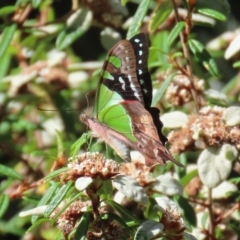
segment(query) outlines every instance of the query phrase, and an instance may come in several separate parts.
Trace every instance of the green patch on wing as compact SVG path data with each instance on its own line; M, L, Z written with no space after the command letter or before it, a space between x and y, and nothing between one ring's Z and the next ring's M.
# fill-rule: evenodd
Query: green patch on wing
M112 91L109 89L103 84L101 84L96 99L94 111L93 116L96 118L100 111L101 111L108 107L118 104L123 101L123 97L122 99L121 95L114 91Z
M114 78L109 72L105 70L104 72L103 70L103 76L101 77L105 78L103 79L114 80Z
M108 57L108 62L112 64L114 67L119 68L122 66L122 62L120 58L115 56L112 56L112 55Z
M98 120L105 125L124 136L130 140L136 143L136 139L133 134L133 131L131 118L126 111L122 105L118 104L114 105L112 105L105 108L98 113Z

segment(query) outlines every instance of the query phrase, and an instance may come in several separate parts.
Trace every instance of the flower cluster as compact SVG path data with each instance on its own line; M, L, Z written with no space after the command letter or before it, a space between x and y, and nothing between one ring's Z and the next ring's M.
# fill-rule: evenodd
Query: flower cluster
M118 1L98 0L99 1L86 0L82 0L82 4L90 8L93 13L94 19L98 24L100 23L106 26L113 27L113 28L120 27L123 23L123 18L127 13L127 9L121 5Z
M68 166L69 170L65 172L60 175L62 181L65 182L72 180L76 181L78 178L83 177L90 177L95 178L108 179L115 175L119 173L119 167L117 163L115 161L107 159L101 154L97 152L95 153L86 152L77 156L74 160L70 159L69 160Z
M91 207L91 201L83 201L80 200L73 202L65 211L58 216L57 221L57 225L58 227L62 232L65 237L68 236L71 232L76 226L76 222L80 219L82 214L86 211L88 207ZM62 207L63 207L67 204L68 200L65 200L61 202L61 203L52 213L50 217L53 218L54 218L59 211L61 211Z
M156 207L161 213L162 217L161 215L160 223L163 224L164 228L162 233L163 233L165 239L172 240L181 240L185 239L184 236L184 232L186 229L183 219L179 210L178 209L176 204L171 200L167 197L157 197L155 199L158 204Z
M118 239L127 239L126 233L125 233L123 228L116 223L115 221L108 219L100 219L92 222L89 227L90 231L87 232L87 240L92 240L109 239L113 239L111 240Z
M121 173L125 174L125 175L133 177L140 185L144 187L148 185L152 182L153 182L153 179L151 175L150 168L146 166L144 162L142 162L138 159L132 159L132 161L128 163L124 163L121 165L120 172Z
M238 150L240 147L239 143L240 141L240 126L227 126L223 118L223 113L226 108L218 107L211 107L207 106L209 107L205 107L199 111L199 114L194 114L189 116L189 119L185 126L179 130L171 133L168 137L169 141L171 145L170 152L176 154L178 154L196 148L205 148L206 146L215 147L219 147L227 143L235 146Z
M170 85L168 87L166 93L166 97L167 101L176 106L180 106L191 101L192 99L192 95L191 91L192 87L190 81L188 77L184 75L176 75ZM204 82L203 80L199 80L196 78L194 78L194 87L197 95L199 96L203 95L204 86Z

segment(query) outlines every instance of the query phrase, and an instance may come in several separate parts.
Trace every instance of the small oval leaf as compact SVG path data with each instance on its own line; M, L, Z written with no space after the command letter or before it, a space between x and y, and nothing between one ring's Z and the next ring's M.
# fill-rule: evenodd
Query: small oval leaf
M238 34L231 42L226 50L224 56L226 60L227 58L227 60L233 57L234 56L238 53L239 53L240 49L240 43L239 45L240 38L240 34Z
M70 45L77 39L85 32L87 31L90 26L92 19L92 13L90 10L86 9L80 9L71 15L67 21L67 26L58 36L56 42L56 47L61 50L64 49Z
M149 24L149 29L152 33L154 31L165 21L172 11L172 5L171 1L162 1L158 8L152 17Z
M163 83L161 86L154 95L153 98L152 102L152 106L154 106L160 101L164 94L167 88L173 79L176 74L174 72L172 75L171 73Z
M90 221L91 213L89 212L85 212L81 218L76 231L74 238L74 240L82 240L86 239L86 235Z
M224 154L222 154L221 149L217 148L206 148L200 155L197 162L198 166L199 174L200 178L204 185L205 185L209 188L213 188L218 186L222 181L226 180L228 176L230 173L232 166L232 162L225 158Z
M17 8L17 6L8 6L0 8L0 16L5 16L14 12L15 12L15 11Z
M10 199L8 195L4 194L3 193L0 197L0 218L2 218L2 217L6 211L9 205Z
M148 220L148 221L143 222L137 230L135 236L134 235L134 240L143 240L141 239L148 240L155 239L158 235L164 228L163 224L160 223L152 220Z
M208 71L212 76L216 77L219 75L219 71L215 62L212 58L211 56L200 42L196 40L192 39L190 40L189 41L189 46L191 50L194 54L198 61L202 63L203 65Z
M94 180L90 177L81 177L77 179L75 183L75 186L78 191L82 191L88 187L93 181Z
M137 10L133 18L132 23L129 28L127 35L127 39L129 39L133 37L139 30L142 24L143 20L146 15L146 13L148 9L149 5L151 1L149 0L141 0Z
M12 39L17 27L18 26L14 23L9 26L4 27L4 29L1 35L0 46L0 57L1 59L3 55L7 49Z
M179 128L186 124L188 121L188 116L184 113L180 111L176 111L172 112L166 113L161 116L161 120L163 123L164 127L172 129L177 128Z
M234 106L232 106L224 110L223 115L223 120L226 122L227 126L233 126L240 125L240 107Z
M226 17L221 13L215 10L211 9L198 9L198 12L207 16L209 16L221 21L226 21Z
M0 174L1 174L14 179L23 180L23 176L18 173L11 168L3 165L1 163L0 165Z
M171 31L168 37L168 43L170 47L171 45L178 36L182 30L183 30L185 26L185 22L181 21L180 22L179 21Z
M152 184L152 188L153 190L164 194L167 195L171 196L178 195L182 194L183 190L182 186L181 185L178 180L175 179L169 175L161 175L156 178L156 179Z
M147 195L143 187L141 187L137 181L133 178L125 175L118 175L113 179L113 183L114 187L126 196L136 201L145 205L147 203L148 199Z

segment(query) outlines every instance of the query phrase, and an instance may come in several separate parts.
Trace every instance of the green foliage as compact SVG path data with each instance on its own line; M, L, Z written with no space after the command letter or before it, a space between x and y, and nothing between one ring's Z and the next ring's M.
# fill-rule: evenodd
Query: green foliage
M102 239L178 239L184 237L188 239L200 239L199 231L208 238L213 235L217 239L227 239L229 233L235 238L239 237L239 201L240 197L239 158L240 127L239 112L239 51L238 32L227 29L236 23L236 17L228 11L239 6L234 2L231 7L227 0L205 1L185 1L162 1L138 0L101 1L102 6L85 1L18 0L15 4L2 0L0 11L0 172L1 179L0 192L0 230L5 239L15 238L24 239L27 232L29 238L54 239L92 239L91 237ZM79 116L95 106L93 115L104 123L115 117L119 121L111 124L116 132L135 140L132 127L135 123L130 122L124 108L114 105L124 100L120 95L102 86L95 101L92 92L96 91L103 62L107 54L101 45L100 40L103 31L109 42L116 42L118 38L129 39L140 32L146 33L149 39L149 54L148 63L154 89L152 105L160 109L165 133L169 140L169 150L186 168L180 168L174 164L158 165L149 170L139 155L132 151L132 163L120 163L113 150L93 137L89 130L80 120ZM121 68L121 58L111 56L108 61L117 68ZM103 72L105 77L112 78L111 72L106 68Z

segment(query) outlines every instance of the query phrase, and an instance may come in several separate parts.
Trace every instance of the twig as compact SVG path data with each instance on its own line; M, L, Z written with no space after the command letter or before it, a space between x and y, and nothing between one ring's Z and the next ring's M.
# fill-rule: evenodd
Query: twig
M240 210L240 202L236 203L233 207L234 208L232 208L226 212L224 213L216 219L215 223L217 224L221 222L231 214L235 211L238 210Z
M209 220L209 226L210 240L215 240L215 222L213 214L212 205L212 190L210 187L208 190L208 204Z
M199 105L200 105L197 97L196 90L194 84L192 70L190 61L190 57L188 45L187 37L191 29L191 19L193 8L194 7L189 7L186 22L186 27L185 32L180 32L180 38L182 45L183 50L183 54L186 60L186 68L190 82L191 86L191 91L193 99L195 104L196 110L197 112L199 109ZM176 2L175 4L175 0L171 0L173 5L176 21L179 22L180 20L178 12Z

